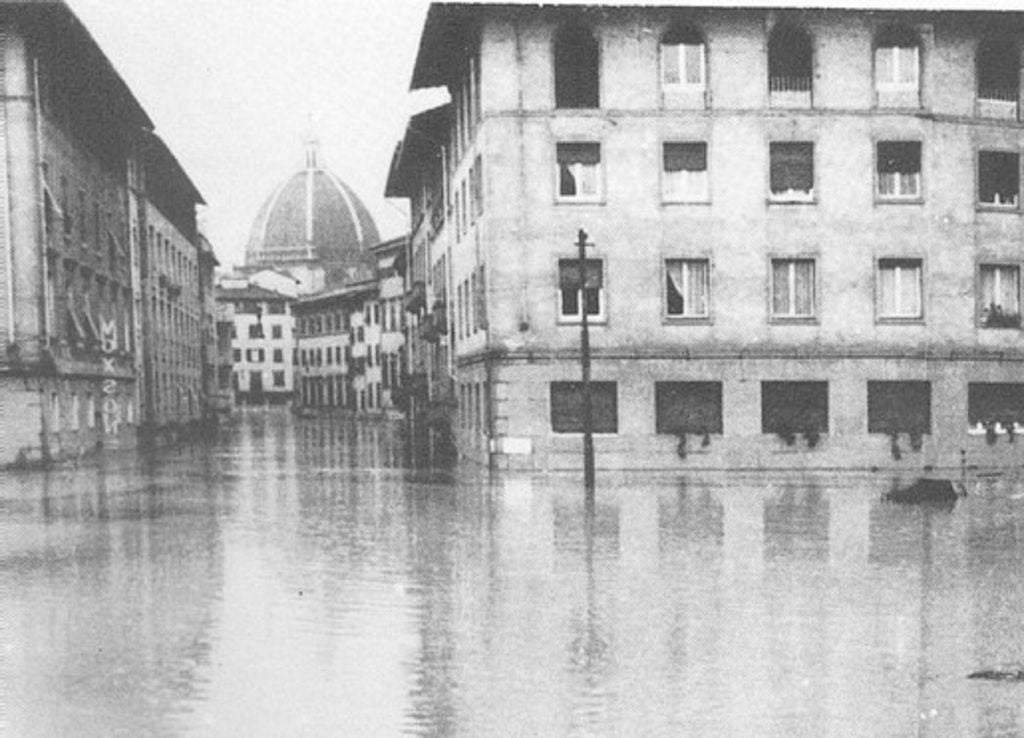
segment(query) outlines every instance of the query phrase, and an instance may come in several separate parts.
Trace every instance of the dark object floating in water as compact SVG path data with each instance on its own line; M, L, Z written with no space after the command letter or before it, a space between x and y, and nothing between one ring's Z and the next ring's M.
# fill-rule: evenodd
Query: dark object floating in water
M981 670L968 675L967 679L976 679L994 681L1001 681L1024 682L1024 668L1018 667L1012 667L1008 668Z
M931 503L954 504L960 496L953 482L947 479L931 479L921 478L908 487L894 489L885 494L885 499L890 502L910 504L917 503Z

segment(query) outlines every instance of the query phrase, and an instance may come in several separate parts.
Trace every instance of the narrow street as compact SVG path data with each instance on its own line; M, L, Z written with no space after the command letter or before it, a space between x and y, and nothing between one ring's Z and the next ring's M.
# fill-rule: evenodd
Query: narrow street
M1024 660L1024 486L1004 477L977 478L954 508L903 507L881 502L882 475L726 474L684 477L599 474L595 515L586 520L577 477L489 478L480 470L405 471L401 426L334 419L297 419L283 413L244 415L209 442L46 473L6 474L0 482L0 691L10 736L287 735L1009 735L1024 732L1024 707L1016 686L966 680L975 669Z

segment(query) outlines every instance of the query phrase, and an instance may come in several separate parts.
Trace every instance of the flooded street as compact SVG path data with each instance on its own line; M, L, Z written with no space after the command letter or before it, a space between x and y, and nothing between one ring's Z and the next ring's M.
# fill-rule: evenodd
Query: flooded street
M557 476L489 480L482 472L430 473L404 471L400 427L328 419L296 421L282 414L250 416L223 430L216 442L44 474L5 475L0 483L1 725L9 736L275 736L508 735L1007 736L1024 734L1024 685L967 680L972 670L1024 660L1024 484L1001 476L974 479L967 498L951 509L895 506L878 500L889 483L878 474L631 476L600 474L596 510L588 524L577 479Z

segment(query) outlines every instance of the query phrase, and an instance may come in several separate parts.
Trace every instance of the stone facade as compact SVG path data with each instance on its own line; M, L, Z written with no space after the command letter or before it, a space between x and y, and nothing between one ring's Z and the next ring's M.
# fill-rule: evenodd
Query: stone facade
M579 467L580 309L589 310L594 382L601 382L597 466L638 468L894 466L1019 463L1024 410L1020 332L1020 46L1013 34L1024 22L1020 13L813 11L724 8L522 8L434 4L428 16L412 87L446 85L454 102L413 120L393 164L387 194L412 199L409 290L414 308L411 367L423 377L422 417L443 413L462 454L501 466L553 469ZM589 235L587 280L580 291L575 244L580 228ZM446 330L422 332L435 322L436 306Z
M221 307L220 320L222 324L230 319L230 329L233 373L231 379L235 403L241 405L285 405L291 403L294 389L294 333L293 296L252 284L241 286L235 281L223 282L217 291L217 301Z

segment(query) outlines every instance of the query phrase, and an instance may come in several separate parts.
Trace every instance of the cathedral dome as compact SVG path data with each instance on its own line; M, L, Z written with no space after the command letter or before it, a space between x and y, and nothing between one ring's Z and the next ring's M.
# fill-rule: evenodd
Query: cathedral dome
M353 191L332 172L321 166L315 140L307 145L306 166L277 187L261 208L255 220L246 250L246 265L247 269L272 268L288 272L295 268L321 268L328 282L349 281L362 277L371 263L369 247L379 242L378 230L369 212Z

